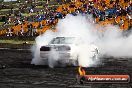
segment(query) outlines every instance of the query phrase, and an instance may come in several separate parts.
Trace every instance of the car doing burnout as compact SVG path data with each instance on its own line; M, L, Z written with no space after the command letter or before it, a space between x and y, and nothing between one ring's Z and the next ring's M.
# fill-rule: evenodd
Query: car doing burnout
M51 62L54 62L56 66L56 64L57 64L61 65L59 64L72 65L77 66L78 64L78 59L79 55L78 51L81 51L77 48L83 43L78 43L78 38L72 37L58 37L54 38L50 41L48 45L42 46L41 45L40 52L40 56L43 60L48 61L49 58L51 60L52 57L52 60L55 60ZM90 47L91 52L90 50L91 54L92 52L91 59L97 59L98 53L98 49L94 44L90 44L86 46Z

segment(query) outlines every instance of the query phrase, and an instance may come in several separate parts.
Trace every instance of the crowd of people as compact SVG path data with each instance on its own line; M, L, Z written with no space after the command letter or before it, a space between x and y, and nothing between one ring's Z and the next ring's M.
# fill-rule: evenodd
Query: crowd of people
M74 1L70 3L62 5L59 7L58 7L57 11L61 13L63 15L70 14L68 13L75 15L79 14L77 13L92 14L95 19L95 23L97 23L102 26L109 24L115 24L119 25L121 29L126 30L131 29L132 20L131 16L132 18L132 2L129 0L91 0L87 1L83 0L76 0L74 3Z
M46 4L42 2L41 3L35 2L33 2L31 3L32 2L28 3L30 2L25 1L25 3L19 4L15 4L18 6L15 7L11 6L10 7L11 10L8 12L6 16L1 16L2 19L3 17L5 24L15 23L15 24L19 23L19 24L23 22L24 21L31 21L29 22L34 21L40 21L44 19L46 17L42 16L47 12L47 5ZM37 6L42 6L42 8L37 8ZM16 8L17 7L18 10L15 10ZM53 8L55 7L51 8L49 9L55 9ZM7 9L9 8L4 7ZM3 6L0 7L3 8ZM26 12L27 15L25 15ZM31 1L32 0L28 0L30 1ZM32 15L33 14L35 15Z
M57 0L58 6L56 9L53 5L53 7L49 7L48 2L46 3L41 4L43 5L43 9L39 10L36 10L37 4L31 4L30 8L25 5L20 6L19 11L20 12L13 12L13 11L10 13L15 15L13 16L9 15L7 18L7 21L6 19L5 24L13 23L14 22L15 24L16 25L9 28L1 30L0 31L0 35L13 36L37 36L43 33L47 30L50 29L55 30L55 27L58 21L58 19L64 19L67 14L71 14L74 16L81 13L82 14L91 14L95 20L94 21L97 25L104 26L108 24L117 25L119 25L120 29L124 30L128 30L131 29L132 21L132 4L131 0ZM25 7L28 11L29 16L23 16L24 11ZM37 13L34 15L29 15L33 13Z

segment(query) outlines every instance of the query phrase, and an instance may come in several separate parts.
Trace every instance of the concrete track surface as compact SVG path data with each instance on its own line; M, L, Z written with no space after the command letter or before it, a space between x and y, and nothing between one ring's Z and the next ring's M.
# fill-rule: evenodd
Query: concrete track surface
M82 85L78 84L77 83L76 81L77 67L67 67L63 68L59 67L52 69L54 68L49 68L46 66L35 66L30 64L32 57L31 51L30 50L22 49L0 49L0 88L132 88L132 82L128 83L117 84L107 83L102 83L98 84L90 83ZM126 74L130 75L131 78L132 76L132 58L109 58L100 59L102 60L102 62L99 66L95 67L93 67L85 68L87 74Z

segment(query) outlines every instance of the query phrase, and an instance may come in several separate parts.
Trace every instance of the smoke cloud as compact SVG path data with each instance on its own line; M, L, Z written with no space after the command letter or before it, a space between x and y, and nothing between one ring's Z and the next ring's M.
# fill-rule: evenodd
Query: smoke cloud
M79 53L78 64L73 62L71 63L74 65L79 65L85 67L87 67L92 66L97 64L99 60L99 58L101 58L104 56L110 57L111 56L117 58L128 58L132 57L132 52L131 54L132 46L132 35L131 31L129 31L129 35L127 35L127 32L124 36L123 31L120 30L118 26L108 25L104 27L101 27L97 29L96 25L94 22L92 17L88 15L83 16L81 15L74 16L70 15L67 15L64 19L60 19L56 27L57 31L55 32L54 32L50 30L46 31L45 33L41 35L36 38L36 43L32 48L33 55L34 57L32 60L31 64L40 65L49 65L49 67L53 67L57 64L56 61L59 60L60 54L56 53L54 50L50 51L50 55L47 57L49 58L47 62L43 59L40 56L40 47L48 44L53 38L58 36L75 37L81 38L80 40L74 41L73 42L74 44L78 44L79 46L75 49L73 46L72 53L73 57L75 57L77 53L78 55ZM92 44L97 45L91 47L95 47L97 46L99 50L99 53L100 57L96 60L91 59L90 56L93 54L90 52L92 48L88 47L88 46ZM62 66L66 66L64 64L69 62L62 58L61 60L62 62ZM103 33L102 31L103 29Z

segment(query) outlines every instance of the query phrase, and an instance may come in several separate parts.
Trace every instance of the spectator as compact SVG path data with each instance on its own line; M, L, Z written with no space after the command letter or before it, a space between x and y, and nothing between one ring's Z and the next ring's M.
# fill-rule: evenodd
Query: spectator
M9 35L9 37L12 36L12 32L13 33L9 27L6 33L8 37Z
M22 26L21 25L20 34L22 36L24 36L24 33L23 35L24 31L24 30Z

